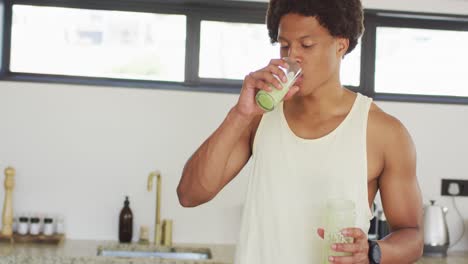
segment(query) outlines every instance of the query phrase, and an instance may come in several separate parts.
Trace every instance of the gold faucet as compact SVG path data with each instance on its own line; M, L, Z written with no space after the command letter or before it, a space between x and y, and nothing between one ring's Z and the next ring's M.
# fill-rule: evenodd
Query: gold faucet
M161 225L160 211L161 203L161 173L158 171L154 171L149 174L148 179L147 188L150 193L152 189L153 178L156 178L156 207L155 220L154 243L157 246L172 246L172 220L167 219L163 221Z

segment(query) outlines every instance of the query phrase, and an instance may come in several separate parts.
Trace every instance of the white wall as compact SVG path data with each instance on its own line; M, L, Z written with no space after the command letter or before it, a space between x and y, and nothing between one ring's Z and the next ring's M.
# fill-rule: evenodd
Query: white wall
M236 100L236 95L131 89L1 82L0 90L0 169L10 165L17 167L17 171L14 206L17 212L38 212L61 213L66 216L68 237L79 239L116 239L118 214L125 194L130 195L131 205L135 215L135 227L144 224L152 226L155 206L154 192L146 192L146 177L151 170L160 169L163 176L162 216L174 219L174 241L181 242L234 243L239 228L240 212L248 174L244 172L210 203L196 209L184 209L179 206L175 190L185 161L204 139L213 131ZM441 178L455 178L468 179L468 138L468 106L418 104L377 102L383 109L399 118L406 125L413 137L418 151L418 174L425 201L435 199L450 208L449 220L451 233L454 237L459 233L460 225L448 199L439 197ZM458 198L458 205L468 220L468 204L465 198ZM468 248L468 236L464 236L463 247Z
M146 177L151 170L160 169L163 175L162 216L174 219L174 242L232 243L236 242L239 226L241 207L245 190L248 168L210 203L195 209L186 209L179 206L175 191L184 163L201 142L216 128L232 105L236 102L237 95L117 88L82 86L0 82L0 170L9 165L16 167L17 173L14 204L17 212L28 211L58 213L66 215L67 237L78 239L117 239L118 214L122 206L124 195L129 194L135 218L135 228L142 224L151 226L154 220L155 194L146 192ZM377 102L383 109L401 119L411 132L418 150L418 174L425 202L432 197L450 208L449 221L450 231L453 238L459 234L460 225L452 208L450 200L440 197L440 179L445 177L468 179L468 106L397 103ZM369 7L378 8L427 10L426 3L432 3L430 10L467 14L468 3L449 4L453 1L421 1L414 5L408 1L364 1ZM465 198L459 198L458 203L466 222L468 218L468 204ZM455 249L468 249L468 233ZM0 203L3 203L3 190L0 189Z
M410 0L412 1L404 0L361 0L365 8L370 9L379 9L392 10L409 11L426 12L435 13L458 14L468 14L468 0ZM269 2L269 0L241 0L239 1L258 2Z
M123 204L124 195L129 194L137 228L140 224L153 225L155 212L155 192L146 192L147 177L150 171L157 169L162 172L162 216L174 219L174 240L180 242L198 241L228 243L234 241L239 219L243 186L236 182L214 202L197 209L184 209L179 206L175 190L185 162L202 141L216 128L236 99L236 95L181 92L153 90L53 85L0 82L0 169L12 164L17 170L14 208L19 212L38 212L63 213L66 217L69 238L117 239L118 214Z
M429 12L439 13L456 14L468 14L468 1L464 0L410 0L412 1L404 0L362 0L363 4L365 8L378 9L399 10L406 11Z

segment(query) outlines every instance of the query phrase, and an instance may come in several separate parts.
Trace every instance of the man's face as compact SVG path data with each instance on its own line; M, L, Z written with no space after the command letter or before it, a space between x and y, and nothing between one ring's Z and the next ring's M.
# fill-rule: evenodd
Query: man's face
M296 14L287 14L282 17L279 24L278 39L281 49L281 57L291 57L299 62L303 71L303 76L295 83L300 87L298 95L308 95L314 92L317 88L327 84L327 82L334 82L339 81L339 71L341 59L348 47L349 43L347 39L333 37L329 34L328 30L319 24L318 20L314 17L308 17Z

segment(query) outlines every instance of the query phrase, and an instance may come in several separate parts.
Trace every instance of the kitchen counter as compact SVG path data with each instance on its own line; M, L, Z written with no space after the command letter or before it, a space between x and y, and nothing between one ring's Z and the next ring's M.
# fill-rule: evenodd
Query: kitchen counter
M177 247L207 248L211 249L212 259L208 260L180 260L137 258L124 258L97 256L98 246L110 247L119 245L117 242L107 241L71 240L66 240L58 245L42 244L34 244L18 243L13 245L4 242L0 244L0 264L95 264L122 264L126 263L139 264L153 264L157 263L166 264L230 264L234 257L234 247L231 245L217 245L195 244L173 244ZM130 246L137 244L131 244Z
M235 245L218 245L196 244L174 244L174 246L181 247L210 248L212 255L212 260L199 260L195 261L183 260L143 259L131 259L97 256L97 250L99 246L107 246L118 245L118 242L104 241L74 240L67 240L58 245L36 244L24 244L18 243L13 246L7 243L0 243L0 264L95 264L126 264L130 263L135 264L153 264L157 263L166 264L232 264L234 257L235 249ZM450 252L448 258L428 257L424 257L416 263L418 264L468 264L468 252Z
M441 258L443 257L426 257L420 258L422 259L417 262L417 264L467 264L468 262L468 251L464 251L466 252L449 252L447 257Z

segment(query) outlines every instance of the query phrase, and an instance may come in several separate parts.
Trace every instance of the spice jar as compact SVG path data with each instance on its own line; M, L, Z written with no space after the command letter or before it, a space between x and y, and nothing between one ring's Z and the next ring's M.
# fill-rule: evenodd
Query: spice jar
M65 232L65 225L63 216L59 216L56 220L56 233L59 234L64 234Z
M28 234L29 228L29 219L26 217L19 217L19 221L18 223L17 230L18 234L23 235L24 235Z
M29 221L31 222L30 227L30 234L33 235L38 235L40 231L40 219L38 217L34 217Z
M53 219L51 218L45 218L44 221L44 225L43 234L47 236L50 236L54 234L54 230Z

